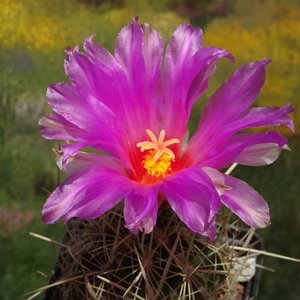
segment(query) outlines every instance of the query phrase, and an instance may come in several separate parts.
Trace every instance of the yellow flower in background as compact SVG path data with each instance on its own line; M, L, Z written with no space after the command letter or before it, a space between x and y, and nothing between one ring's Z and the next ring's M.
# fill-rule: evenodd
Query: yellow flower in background
M187 23L188 21L172 11L155 11L149 1L139 0L132 2L128 2L124 7L108 9L104 7L97 7L85 5L75 0L64 1L28 0L24 1L16 0L6 0L1 4L0 17L1 30L0 33L0 43L4 49L10 50L17 48L26 49L31 52L34 51L39 51L43 53L48 53L54 49L58 51L69 46L73 46L77 43L78 39L83 39L88 35L92 33L97 34L100 43L111 49L114 42L113 38L118 32L119 28L128 23L128 16L137 15L141 15L141 20L145 19L149 20L153 23L157 24L156 28L161 32L163 37L170 36L176 26L182 23Z
M13 45L17 44L20 39L20 34L19 30L23 17L23 4L17 1L4 0L4 3L1 4L0 15L0 22L1 26L0 37L0 42L4 48L9 48Z
M11 1L5 0L1 6L0 15L0 22L2 29L0 32L0 41L3 47L8 50L21 47L31 51L36 50L48 53L50 49L62 47L60 45L66 41L63 23L64 22L55 16L51 17L47 15L47 7L38 6L36 2L31 0L25 2L13 0ZM40 4L44 4L42 0Z

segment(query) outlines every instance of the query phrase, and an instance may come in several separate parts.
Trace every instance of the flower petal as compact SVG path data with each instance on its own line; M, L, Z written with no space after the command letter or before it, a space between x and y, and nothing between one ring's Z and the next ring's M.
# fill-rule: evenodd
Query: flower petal
M117 54L116 58L111 55L108 51L96 43L92 42L90 37L85 40L84 47L90 59L94 65L98 78L96 83L100 100L104 103L116 114L116 118L122 119L123 136L126 135L130 139L136 136L140 137L150 125L152 129L153 124L157 124L157 117L155 108L150 101L155 99L156 88L154 86L154 82L157 78L153 72L146 78L147 69L144 73L139 66L140 63L136 65L134 61L138 56L140 60L146 59L142 54L144 45L142 37L138 33L143 34L141 27L135 21L123 29L120 33L117 42L116 48ZM131 33L130 27L134 27L135 34L131 34L135 51L140 50L139 54L133 57L129 46L128 53L122 47L118 52L118 40L122 45L127 42L122 40L127 38ZM151 63L157 68L159 63L152 60ZM141 64L146 64L142 60ZM137 143L136 140L131 143Z
M51 84L47 91L47 96L48 102L56 113L62 116L63 118L82 129L96 136L101 136L101 138L110 138L114 132L116 134L117 127L116 116L112 111L100 101L89 95L84 93L68 83L60 83L58 84Z
M63 150L60 154L62 159L61 161L64 166L67 161L68 157L75 155L78 151L84 147L91 146L101 151L105 151L122 159L122 163L126 166L130 168L130 163L127 161L122 147L117 143L112 144L108 139L108 141L104 139L102 140L98 139L92 134L82 129L68 121L57 113L52 113L52 114L44 116L39 122L40 127L43 137L50 139L72 140L79 141L75 143L69 144L62 146Z
M220 207L220 200L215 188L209 176L198 166L194 166L180 171L170 176L165 178L164 182L161 188L162 191L172 208L178 216L188 227L194 231L207 236L212 240L215 235L215 227L214 229L215 215Z
M65 214L64 223L73 217L90 218L96 218L113 207L124 198L128 196L136 187L137 183L132 181L122 174L114 170L103 167L92 166L80 170L72 175L57 188L46 201L42 211L44 223L53 223Z
M51 139L55 136L52 132L59 136L59 128L62 132L61 135L67 135L66 131L70 129L69 136L73 135L72 140L82 140L82 147L88 146L92 146L97 149L103 151L108 152L121 159L125 165L129 165L128 159L124 153L124 144L123 140L124 134L120 134L124 129L121 125L117 116L104 104L90 95L86 94L69 84L64 83L50 85L47 93L48 101L56 113L54 122L48 117L47 122L44 121L48 127L45 131ZM75 154L80 148L80 144L71 144L63 147L66 158ZM55 127L51 132L51 126ZM78 139L75 138L78 133Z
M140 80L137 72L139 69L142 74L146 73L145 72L145 62L143 56L143 31L141 26L137 22L138 18L134 18L132 23L123 28L119 34L117 38L115 50L115 57L125 71L128 78L134 83L138 83Z
M44 138L49 139L71 140L82 141L93 139L93 135L90 133L80 128L72 123L68 121L57 113L53 113L43 117L43 118L39 120L40 130Z
M234 62L234 57L226 50L218 47L208 46L199 50L192 58L185 67L187 76L187 87L188 93L187 97L188 101L186 104L187 111L191 111L192 105L208 87L208 81L213 74L214 74L216 70L216 66L222 57L226 57Z
M270 164L274 162L279 156L283 149L289 149L287 145L287 139L281 135L276 131L269 131L264 133L260 133L240 134L232 137L230 141L232 144L236 142L242 142L242 147L240 147L242 150L238 156L234 160L234 162L244 165L253 166L261 166Z
M187 120L190 114L193 103L203 92L207 88L208 80L215 70L215 67L220 58L224 56L233 60L232 55L226 50L221 49L217 47L207 47L201 48L203 39L202 30L199 28L192 29L189 24L182 24L176 30L167 46L165 58L162 70L163 84L163 91L165 99L163 110L166 114L163 120L165 130L175 130L175 137L183 137L185 133Z
M78 51L80 47L75 47L74 51L67 49L66 51L65 66L65 70L73 85L78 89L92 96L105 104L108 108L116 113L120 113L121 106L120 103L120 95L129 93L129 88L128 81L124 72L119 64L113 56L105 49L96 43L92 42L90 37L85 40L84 47L88 55L88 57L84 54Z
M158 192L160 184L154 185L140 185L125 199L124 210L124 214L125 220L127 224L126 227L136 234L139 229L144 231L146 233L150 233L156 223L158 207Z
M201 166L204 160L207 166L207 159L216 156L223 151L226 151L225 147L234 133L243 129L253 126L285 124L293 129L291 118L286 115L292 111L289 104L281 108L257 108L247 109L257 96L264 82L265 76L265 65L270 61L264 58L264 60L247 65L240 68L227 80L209 100L203 112L198 129L189 142L187 150L185 154L185 160L187 165L200 164ZM215 167L215 165L209 165Z
M162 57L164 49L163 41L160 35L156 31L152 29L150 24L139 25L137 22L139 18L134 18L132 23L122 29L117 38L115 52L115 57L122 66L131 82L135 84L135 88L138 89L148 84L151 84L153 78L156 78L159 71L162 60Z
M261 107L251 108L244 111L237 119L237 120L229 124L224 129L224 134L235 132L251 127L255 127L267 125L276 126L282 124L286 125L294 132L294 126L291 117L287 115L295 110L292 107L291 103L288 103L282 107Z
M199 129L204 133L211 131L214 135L217 129L219 129L235 120L255 99L258 95L262 86L263 86L265 79L265 66L271 61L265 58L264 60L245 65L241 67L233 73L229 79L225 81L209 100L204 109L201 118Z
M267 227L270 223L270 218L268 205L264 199L252 188L245 182L230 176L223 174L225 181L225 185L231 188L225 191L221 198L222 203L225 205L234 213L239 217L247 224L252 227L259 228Z
M162 38L157 31L153 30L150 24L142 24L143 34L143 54L145 62L146 72L144 80L149 81L145 83L154 88L157 83L155 81L159 75L161 65L163 57L164 47L164 43Z
M246 147L239 156L235 159L237 163L244 165L253 166L262 166L270 164L274 162L279 156L282 150L282 147L279 147L279 145L275 143L261 143L263 144L259 144L251 146Z
M221 197L221 202L240 218L247 224L252 227L258 228L262 228L268 226L270 222L269 208L265 200L252 188L248 184L243 181L222 173L213 168L205 167L203 169L213 182L218 192Z
M215 169L210 167L203 167L202 169L210 178L213 183L216 190L220 196L223 195L226 190L230 190L232 188L230 187L225 185L225 179L222 173Z
M130 88L130 93L127 97L127 108L126 115L128 115L127 121L128 125L128 131L132 130L135 134L140 136L148 128L155 132L159 130L159 120L160 106L162 99L162 95L158 90L160 87L160 69L164 48L161 36L147 24L139 25L137 22L138 18L134 18L132 23L122 29L117 38L115 52L115 57L120 64L127 76Z
M267 131L269 132L255 133L248 133L233 135L224 146L216 149L211 149L208 155L199 156L199 161L195 162L200 166L205 165L216 169L227 168L231 163L236 162L245 165L260 166L272 163L277 159L283 148L287 144L287 139L281 135L276 131Z
M56 154L56 160L58 168L67 174L71 175L80 170L86 167L91 166L98 166L107 167L115 170L125 174L125 169L121 162L118 158L105 154L97 153L77 152L74 156L69 156L64 164L64 157L63 152L58 150L53 150Z

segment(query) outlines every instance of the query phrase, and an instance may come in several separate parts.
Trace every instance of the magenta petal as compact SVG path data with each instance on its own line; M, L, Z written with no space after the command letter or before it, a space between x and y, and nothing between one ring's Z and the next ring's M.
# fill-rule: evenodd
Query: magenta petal
M137 72L138 68L143 75L145 71L145 62L143 56L143 31L141 26L137 22L137 18L134 18L132 23L123 28L119 34L117 38L115 50L115 57L125 71L128 77L133 81L139 81Z
M146 233L150 233L156 223L157 214L158 206L158 192L160 184L155 185L140 185L125 199L124 210L124 215L126 223L126 227L133 233L137 234L139 229Z
M225 191L229 189L230 190L231 188L225 185L225 179L222 173L215 169L210 167L203 167L202 170L209 176L213 183L216 189L216 190L220 196L224 194Z
M235 122L233 122L224 128L224 134L229 133L235 132L251 127L257 127L267 125L276 126L282 124L286 125L288 127L294 132L294 125L291 117L287 115L295 110L292 107L291 103L288 103L282 107L261 107L251 108L246 110L239 116Z
M118 94L116 90L120 89L120 93L128 92L128 83L127 85L127 89L125 88L127 80L124 73L112 55L106 55L107 60L106 64L92 61L84 54L80 52L79 53L77 48L74 49L76 50L67 52L65 63L65 67L66 73L69 77L73 85L79 90L97 99L115 113L119 111L120 107ZM102 48L95 43L86 40L84 47L90 49L95 44L94 48L98 46L97 50L101 53ZM116 73L118 72L120 79L119 81ZM120 87L120 80L124 86Z
M216 65L219 61L221 57L226 57L233 60L232 55L226 50L217 47L209 47L199 48L197 52L193 56L185 58L181 65L179 61L174 61L173 69L169 69L164 65L163 73L165 84L165 93L168 93L168 97L169 97L180 104L180 108L189 116L193 104L208 87L208 81L215 71Z
M89 58L94 65L95 71L97 75L96 82L97 88L97 92L101 100L105 104L116 113L123 115L126 110L126 106L131 100L133 91L129 84L129 80L125 71L115 57L110 54L108 50L105 49L96 43L92 42L91 37L90 37L85 40L84 47L87 53Z
M84 93L68 83L61 83L57 84L51 84L47 91L47 96L48 102L52 107L54 111L73 124L95 136L101 136L101 138L109 138L113 132L114 133L117 128L116 117L112 111L100 101L89 95Z
M152 83L151 87L154 85L152 81L156 79L159 75L161 64L163 57L164 47L164 43L161 36L158 33L158 32L152 29L150 24L143 24L142 26L144 38L143 53L145 62L146 72L146 78Z
M198 129L189 142L188 149L185 154L188 159L190 164L208 165L212 167L218 168L226 166L220 159L217 164L211 164L211 159L217 161L219 152L225 157L226 147L233 134L241 130L252 126L273 125L285 124L291 128L293 128L291 119L288 115L292 110L289 104L281 108L277 107L255 108L247 109L257 96L264 82L265 76L265 65L270 61L264 58L264 60L247 65L240 68L225 82L211 98L204 109ZM233 153L236 157L239 152Z
M65 166L69 157L73 156L81 149L85 147L92 146L93 146L93 143L91 142L77 142L75 143L67 144L63 146L62 145L61 157L62 165L65 169Z
M83 56L76 55L76 51L68 60L68 62L72 67L74 75L72 76L73 80L80 89L93 95L108 107L119 117L128 117L130 121L130 109L126 107L132 108L135 104L135 100L133 96L135 91L134 86L130 86L130 78L128 74L126 74L126 70L109 51L92 41L92 35L85 40L84 49L86 50L88 59L81 57ZM85 80L81 80L76 70L77 65L86 71L81 74L86 77L91 81L89 84L85 84Z
M44 116L39 122L41 132L43 136L48 139L74 140L78 142L62 146L63 150L61 154L63 164L65 164L68 158L76 154L82 147L92 146L99 150L108 152L118 157L122 158L122 162L127 166L130 164L124 158L124 151L117 142L113 143L104 139L97 138L92 134L82 129L68 121L57 113L52 113L52 114Z
M234 62L233 56L226 50L218 47L208 46L199 50L185 66L186 72L189 78L187 81L188 85L188 93L187 97L188 101L186 106L186 110L191 111L192 105L208 87L208 81L213 74L214 74L216 70L216 66L222 57L226 57Z
M162 68L163 90L165 100L163 110L169 113L165 115L163 120L165 129L175 131L176 137L184 136L186 129L186 124L191 111L192 105L208 86L208 81L210 77L214 72L217 63L221 57L227 57L233 60L232 55L226 50L215 47L206 47L202 48L202 42L203 36L200 28L196 28L192 29L189 24L183 24L178 27L171 39L167 47L164 63Z
M250 64L241 67L226 81L222 85L213 95L209 100L205 107L201 117L200 123L197 131L190 142L190 147L196 147L204 148L203 151L209 151L206 146L211 145L210 140L214 140L214 142L219 144L219 147L237 130L224 135L224 128L227 128L255 99L258 95L265 79L265 66L270 60L263 60L263 61Z
M87 37L83 45L88 57L91 61L92 63L98 67L97 70L106 74L108 78L110 78L115 75L119 74L122 70L121 66L117 61L113 55L106 49L104 48L100 45L94 42L92 42L92 37L93 39L94 35ZM119 80L121 78L117 76L116 76Z
M56 189L47 200L42 211L44 223L53 223L65 214L64 222L75 216L83 218L96 218L113 207L130 193L136 187L136 183L132 181L122 174L114 170L102 167L93 166L85 168L73 174Z
M155 87L162 59L163 49L164 51L163 42L161 36L147 24L141 25L137 23L137 18L134 18L132 23L122 29L117 38L115 52L115 57L122 67L126 74L133 91L140 102L146 105L153 99L144 99L147 97L147 93L152 93Z
M51 105L53 109L59 116L56 123L53 122L47 123L48 127L46 133L51 133L51 124L55 127L54 132L56 132L57 123L60 122L65 131L70 129L69 135L76 134L76 129L78 133L78 141L82 135L82 142L88 143L83 146L93 146L99 150L108 152L121 158L125 162L122 137L120 133L120 124L116 115L104 104L90 95L86 94L69 84L65 83L53 84L49 86L47 94L49 104ZM66 146L66 150L68 148L76 147L78 146ZM71 151L70 156L76 153Z
M88 93L97 98L102 98L102 94L99 92L98 85L101 84L101 80L106 79L107 83L109 78L98 77L103 74L99 73L94 64L82 53L78 51L78 47L76 47L74 51L67 51L66 53L65 66L65 70L67 75L70 79L72 84L80 90Z
M237 143L242 142L241 152L234 158L234 162L244 165L255 166L261 166L270 164L274 162L279 156L283 149L289 149L287 145L287 139L281 135L276 131L267 131L269 132L246 134L239 134L232 137L231 141L234 146L234 139Z
M90 146L94 147L94 148L99 150L106 151L115 156L118 157L118 154L122 151L121 147L117 145L113 146L109 144L102 144L99 148L98 141L96 141L90 140L92 141L82 142L78 142L64 145L61 152L62 158L61 157L63 167L66 168L66 164L68 159L73 156L76 155L79 150L85 147ZM126 167L130 168L130 164L128 161L126 155L125 157L123 152L119 158L121 159L123 165Z
M178 65L182 65L194 55L202 46L203 38L203 34L201 28L193 28L188 24L180 24L177 28L171 38L166 50L165 60L164 65L170 75L176 76L176 73L172 71L176 71Z
M222 203L225 205L234 213L239 217L247 224L252 227L258 228L262 228L268 226L270 222L269 208L265 200L252 188L245 182L230 176L223 174L225 181L225 185L231 188L225 191L221 198Z
M64 164L64 157L62 151L55 150L56 155L57 167L64 172L69 175L73 174L78 171L86 167L93 166L98 166L107 167L115 170L121 173L125 173L125 169L121 162L118 158L109 155L98 153L94 153L78 152L74 155L68 157Z
M215 92L206 105L201 117L199 128L203 133L207 133L210 131L214 132L218 129L229 124L237 118L255 99L258 95L262 86L263 86L265 79L265 65L271 61L264 58L264 60L255 62L241 67L236 71L233 74L228 80L224 82L220 88Z
M173 175L166 178L161 188L162 191L172 208L178 216L188 227L194 231L207 236L212 240L215 235L215 227L214 229L215 215L220 207L220 199L212 182L208 175L198 166L193 166L178 172Z
M221 148L211 148L208 154L205 152L203 156L199 156L200 161L195 161L196 164L209 166L216 169L227 168L231 163L236 162L245 165L260 166L269 164L275 161L287 143L287 139L281 135L276 131L267 131L269 132L237 134L231 137L225 145Z
M162 99L162 95L159 91L161 84L160 79L160 69L164 48L161 36L147 24L139 25L135 17L132 23L122 29L117 38L115 52L115 57L125 73L130 87L129 93L125 93L127 98L123 106L127 116L128 128L133 131L132 135L141 135L147 128L151 127L153 131L158 130L158 121Z
M49 139L73 140L80 141L84 141L89 140L93 138L92 134L91 134L75 125L68 121L57 113L53 113L43 117L43 118L39 120L40 130L44 138Z
M251 146L246 147L239 156L235 159L237 163L244 165L253 166L262 166L270 164L274 162L279 156L282 151L283 148L278 145L279 144L273 143L262 143L264 144L259 144Z

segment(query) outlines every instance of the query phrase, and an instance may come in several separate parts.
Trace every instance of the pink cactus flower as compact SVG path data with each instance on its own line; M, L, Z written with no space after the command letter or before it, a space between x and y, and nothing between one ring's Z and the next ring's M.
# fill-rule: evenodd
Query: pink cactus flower
M249 107L258 95L265 79L265 67L271 60L265 59L242 66L214 93L204 108L197 131L191 138L188 134L187 123L194 103L207 88L209 79L214 74L219 58L226 57L233 61L233 56L226 50L212 46L202 47L203 35L200 28L192 28L187 24L180 25L171 38L164 55L164 45L161 36L147 24L138 25L138 18L134 18L132 23L122 29L117 38L114 56L88 37L83 44L85 54L79 51L80 46L66 50L65 69L71 83L50 84L47 93L48 102L55 112L40 119L40 130L46 139L70 140L75 142L63 146L57 157L59 167L70 176L48 198L42 211L44 223L53 223L63 216L65 222L73 217L96 218L124 199L124 216L127 228L136 234L139 229L147 233L151 232L156 223L158 207L165 200L182 221L192 230L215 239L215 216L222 203L230 209L251 227L266 227L270 221L268 205L262 197L246 183L219 171L235 162L243 165L258 166L269 164L275 161L287 143L287 139L274 130L260 133L237 133L249 127L284 124L294 130L292 120L287 114L293 111L291 104L280 107ZM87 146L94 148L99 153L86 153L79 150Z

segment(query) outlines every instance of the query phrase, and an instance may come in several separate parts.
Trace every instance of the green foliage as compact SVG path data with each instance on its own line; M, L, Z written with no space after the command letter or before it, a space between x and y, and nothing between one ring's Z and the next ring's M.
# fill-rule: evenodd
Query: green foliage
M14 69L22 66L15 61L15 65L11 65L12 57L21 53L5 52L1 54L0 83L0 178L0 261L1 268L0 283L0 300L16 299L22 294L48 283L48 279L36 273L37 268L49 275L57 255L56 246L49 251L42 247L40 241L28 235L29 231L37 231L41 234L55 236L59 239L62 234L61 225L45 226L41 221L41 208L47 196L45 189L52 191L56 185L56 170L50 143L43 140L38 131L37 120L45 113L43 105L40 105L39 96L27 89L29 80L25 78L20 70ZM42 96L43 103L46 100ZM33 221L30 219L34 215Z
M2 255L0 257L1 272L0 283L0 300L6 300L17 299L23 294L31 291L39 287L47 285L50 278L46 278L36 272L39 271L49 276L54 264L56 258L58 254L57 246L53 244L48 245L44 242L36 238L29 236L29 231L37 232L42 235L49 236L60 241L64 226L57 224L50 226L48 226L41 224L40 213L36 205L34 212L35 217L29 225L18 231L12 233L6 237L0 237L0 251Z
M3 147L4 144L10 134L10 128L6 126L7 124L15 119L15 104L16 100L13 96L11 92L11 88L7 88L8 82L7 83L7 78L8 77L3 74L0 79L0 147Z

